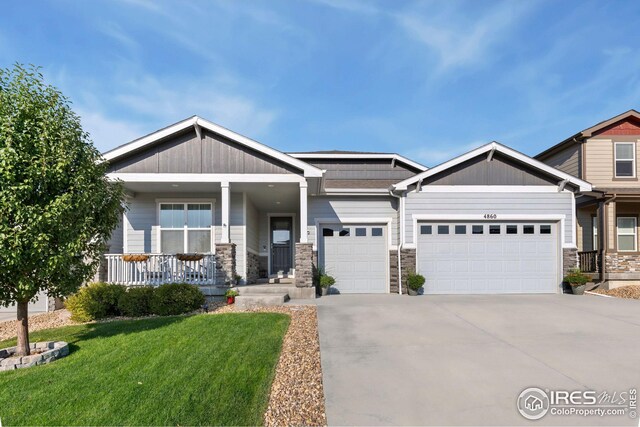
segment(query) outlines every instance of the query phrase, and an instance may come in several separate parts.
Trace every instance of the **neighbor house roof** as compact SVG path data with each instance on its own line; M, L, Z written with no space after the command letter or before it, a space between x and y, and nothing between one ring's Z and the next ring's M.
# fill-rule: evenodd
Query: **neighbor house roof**
M640 120L640 112L632 109L606 120L600 122L595 125L585 129L569 137L557 144L549 148L534 156L535 159L543 158L555 152L578 142L583 139L592 137L597 132L604 129L609 126L623 120L630 118L635 118Z
M416 169L422 171L428 170L428 167L407 158L396 153L360 152L356 151L329 150L327 151L304 152L290 153L287 154L298 159L381 159L386 159L395 161L399 161Z
M170 136L189 128L194 128L199 136L203 128L225 137L239 144L262 153L266 155L303 171L305 177L322 177L323 173L321 169L315 167L310 164L237 133L204 119L197 116L193 116L140 138L103 153L103 158L108 161L113 161L129 154L149 147Z
M444 171L454 166L476 157L484 153L497 152L516 160L531 167L544 172L561 180L565 180L579 187L580 191L591 191L593 187L589 183L545 164L524 154L503 145L494 141L439 165L419 174L391 186L392 189L401 191L407 190L409 186L417 183L429 177Z

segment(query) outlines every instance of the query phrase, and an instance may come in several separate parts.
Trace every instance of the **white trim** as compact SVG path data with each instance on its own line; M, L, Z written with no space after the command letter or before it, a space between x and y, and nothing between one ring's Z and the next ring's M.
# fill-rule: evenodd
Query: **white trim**
M228 182L221 182L221 243L225 244L230 243L230 220L231 200L229 184Z
M553 185L531 186L509 185L432 185L423 186L420 192L423 193L558 193L558 187ZM574 193L568 190L562 190L563 193Z
M107 173L107 178L113 181L118 180L126 182L155 183L171 183L175 182L194 183L217 183L221 182L240 183L262 183L266 182L281 183L292 183L307 182L304 178L298 175L292 174L225 174L179 173Z
M571 242L574 246L575 245L577 244L577 240L576 236L577 232L577 220L576 207L575 194L571 192L571 208L572 212L571 213L572 217L571 238ZM564 235L565 231L563 228L562 232ZM563 241L564 243L564 238Z
M146 136L109 151L103 154L104 160L113 160L126 154L142 148L190 127L194 127L198 126L223 136L245 146L274 158L299 169L303 171L305 177L321 177L323 172L319 169L305 162L260 143L202 118L194 116Z
M637 224L637 216L627 216L621 215L616 217L615 229L616 231L616 248L618 252L636 252L638 246L637 239L638 241ZM626 233L620 234L619 219L633 219L634 224L633 229L633 233ZM622 236L634 236L634 245L633 249L629 250L620 250L619 237Z
M388 193L388 188L377 188L373 189L369 188L326 188L325 191L326 194L332 193L337 194L341 194L346 193L350 194L355 193L372 193L376 194L379 193L387 195Z
M388 217L382 217L380 218L347 218L343 219L327 218L315 218L316 237L314 247L313 249L318 252L318 265L324 267L324 258L322 257L322 251L318 249L322 238L322 224L333 224L348 225L352 224L356 225L361 224L373 225L382 224L386 228L387 236L386 249L386 289L386 293L391 294L390 271L390 259L389 254L393 246L394 250L398 249L392 245L392 235L391 237L393 219ZM399 259L397 263L401 263Z
M295 251L296 229L296 213L267 213L267 238L268 266L267 271L269 276L274 273L271 272L271 232L272 234L271 225L271 218L274 217L291 218L292 222L291 250L292 257L290 270L294 272L295 277Z
M374 154L358 153L289 153L289 156L300 159L324 159L328 158L331 159L389 159L393 162L400 161L419 170L425 171L429 169L429 168L423 165L398 154L392 153L385 154L381 153Z
M299 243L308 243L308 201L307 182L303 183L300 183L300 187L299 189L300 193L299 197L300 227L300 234Z
M466 161L476 157L491 150L495 150L515 159L556 177L567 180L580 188L580 191L592 191L592 185L585 181L581 180L532 158L496 142L492 142L460 156L412 177L402 181L392 186L396 190L406 190L409 186Z
M614 151L613 155L614 159L614 178L619 179L635 179L637 175L636 171L637 163L636 152L636 148L637 142L623 141L615 141L614 144ZM632 161L632 169L633 175L629 176L617 176L617 161ZM617 159L617 145L632 145L632 159Z
M562 248L575 248L575 242L565 242L565 227L566 215L562 214L497 214L496 218L487 219L484 214L412 214L413 232L412 231L413 243L404 247L409 248L415 248L418 240L418 221L462 221L485 222L525 221L549 221L560 222L560 227L559 231Z
M129 253L128 248L128 233L130 224L127 213L128 213L128 209L124 209L126 210L123 213L123 254L127 254Z
M242 224L243 232L243 242L245 251L244 255L245 259L244 266L243 284L248 284L248 278L247 276L248 272L248 259L247 254L248 250L247 239L247 197L246 192L242 192L243 198L243 226Z

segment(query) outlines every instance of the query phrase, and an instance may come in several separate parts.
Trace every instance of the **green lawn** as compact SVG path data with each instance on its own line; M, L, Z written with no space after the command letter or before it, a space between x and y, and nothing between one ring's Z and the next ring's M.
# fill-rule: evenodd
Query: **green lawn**
M71 343L71 355L47 365L0 373L0 418L3 425L261 425L282 343L289 321L289 316L273 313L202 315L186 317L170 317L65 327L31 334L31 341L62 340ZM11 341L0 342L0 348L12 345Z

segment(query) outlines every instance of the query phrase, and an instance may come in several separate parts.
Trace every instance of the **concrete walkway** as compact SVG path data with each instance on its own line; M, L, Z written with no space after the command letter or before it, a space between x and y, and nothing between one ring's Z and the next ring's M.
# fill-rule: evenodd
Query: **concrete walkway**
M329 425L630 425L638 426L638 419L632 420L627 415L612 417L569 417L549 414L535 422L524 419L516 409L516 400L521 391L529 387L548 389L624 392L640 386L640 301L574 295L462 296L332 295L318 300L319 328L326 408Z

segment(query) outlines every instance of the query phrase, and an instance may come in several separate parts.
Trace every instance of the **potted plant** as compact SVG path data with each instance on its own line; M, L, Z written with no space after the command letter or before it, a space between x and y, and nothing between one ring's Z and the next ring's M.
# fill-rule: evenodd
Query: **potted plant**
M572 293L576 295L583 295L586 288L586 283L590 280L588 276L583 273L578 269L575 269L565 276L564 281L568 283L572 289Z
M408 295L413 296L417 296L419 291L423 286L425 282L425 278L422 275L414 273L409 273L407 277L407 283Z
M234 304L235 300L235 297L239 295L239 293L237 290L233 289L230 289L225 292L225 295L227 299L227 304Z
M332 276L324 274L320 276L321 295L324 296L328 295L330 287L335 284L335 280Z

